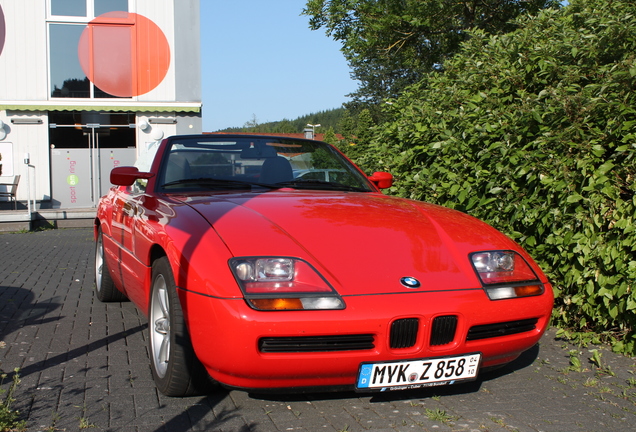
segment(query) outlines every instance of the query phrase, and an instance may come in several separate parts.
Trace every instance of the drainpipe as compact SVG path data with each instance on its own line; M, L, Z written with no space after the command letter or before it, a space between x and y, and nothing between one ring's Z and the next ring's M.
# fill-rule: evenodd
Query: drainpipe
M27 173L26 177L27 197L27 203L29 231L31 231L32 227L32 214L31 199L30 176L30 154L25 152L24 157L24 163L26 166Z

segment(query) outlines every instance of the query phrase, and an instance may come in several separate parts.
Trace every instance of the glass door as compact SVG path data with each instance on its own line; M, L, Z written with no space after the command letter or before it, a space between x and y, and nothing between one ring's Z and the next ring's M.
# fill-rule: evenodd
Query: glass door
M134 114L85 112L77 113L62 112L49 114L50 129L52 204L53 208L94 208L100 197L105 194L110 186L109 178L111 169L120 165L133 165L136 159Z

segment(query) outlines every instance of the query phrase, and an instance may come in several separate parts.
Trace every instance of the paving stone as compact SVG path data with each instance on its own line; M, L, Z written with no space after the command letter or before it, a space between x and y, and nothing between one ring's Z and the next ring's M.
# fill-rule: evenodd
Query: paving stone
M313 431L406 431L517 432L620 431L636 429L636 361L600 347L578 347L556 338L554 330L548 331L537 346L506 367L462 385L382 394L359 394L350 392L291 395L260 395L242 391L218 389L214 394L187 398L169 398L157 393L149 366L147 320L131 302L103 304L95 298L92 229L68 229L33 233L0 234L3 258L0 263L0 340L6 344L0 351L0 369L10 373L17 367L22 380L14 395L14 405L27 421L28 431L53 430L66 431L85 430L148 432L217 431L245 432ZM589 361L594 349L601 354L603 368L599 369ZM579 357L582 367L578 370L571 370L571 356ZM11 383L7 378L1 386L5 391Z

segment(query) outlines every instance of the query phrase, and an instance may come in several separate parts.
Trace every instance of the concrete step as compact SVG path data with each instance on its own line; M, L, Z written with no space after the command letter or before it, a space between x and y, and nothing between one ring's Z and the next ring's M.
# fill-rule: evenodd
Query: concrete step
M28 210L0 210L0 232L6 232L27 231L40 228L65 228L92 227L96 212L96 208L84 208L82 209L37 209L29 214Z

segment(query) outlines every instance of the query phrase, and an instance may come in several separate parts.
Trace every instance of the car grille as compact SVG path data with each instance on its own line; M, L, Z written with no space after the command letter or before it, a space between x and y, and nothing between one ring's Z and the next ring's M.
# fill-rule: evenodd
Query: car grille
M345 335L323 336L283 337L273 337L261 338L259 341L259 351L265 353L279 353L292 352L296 353L305 352L318 352L341 351L364 350L369 350L374 348L374 336L370 334L364 334L360 335Z
M433 321L431 332L431 337L430 346L436 346L448 344L454 340L457 324L457 316L452 315L450 316L442 316L436 317Z
M390 335L390 347L393 349L408 348L414 346L417 339L419 324L419 319L415 318L407 318L405 319L400 319L395 321L391 324Z
M536 329L537 318L529 319L492 324L474 326L470 328L467 337L467 341L496 337L520 333Z

